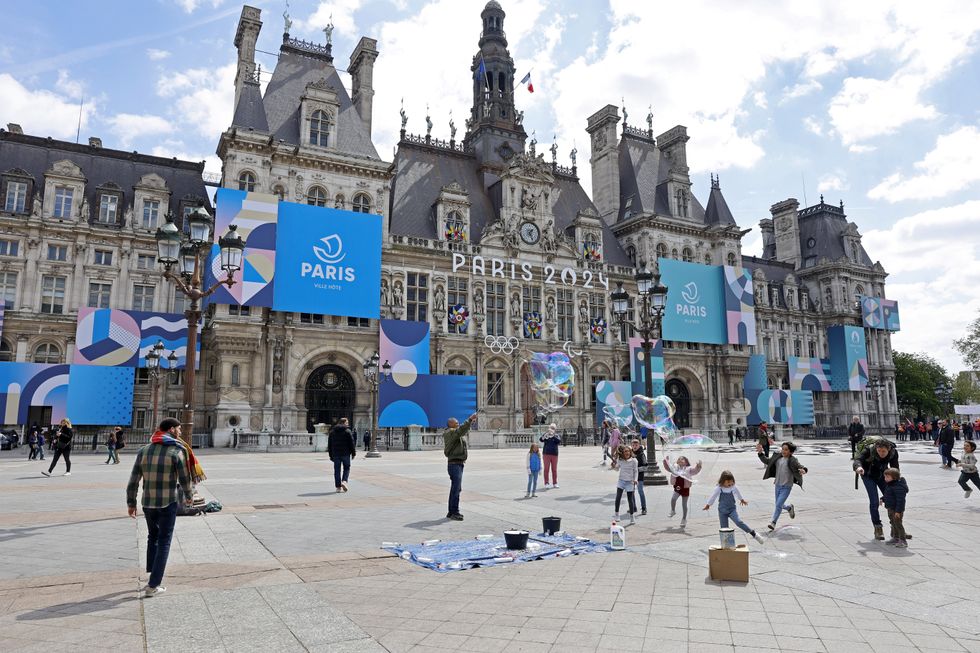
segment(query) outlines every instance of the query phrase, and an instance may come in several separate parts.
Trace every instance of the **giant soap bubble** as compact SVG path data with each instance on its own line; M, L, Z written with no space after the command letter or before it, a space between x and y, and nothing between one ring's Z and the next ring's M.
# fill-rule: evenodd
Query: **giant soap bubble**
M532 398L537 412L545 414L554 412L567 404L574 391L574 369L567 354L562 352L546 353L540 353L534 352L528 362L532 392Z
M664 458L661 464L669 474L683 478L692 483L709 476L719 456L718 450L713 448L717 444L709 437L702 434L688 434L676 435L663 443Z
M634 417L637 423L655 432L665 442L677 435L676 428L672 419L676 409L672 400L663 394L652 398L637 394L633 396L631 402Z

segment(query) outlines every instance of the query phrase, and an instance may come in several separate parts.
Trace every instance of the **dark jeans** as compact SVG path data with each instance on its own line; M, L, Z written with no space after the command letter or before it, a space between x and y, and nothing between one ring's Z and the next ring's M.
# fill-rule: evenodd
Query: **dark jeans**
M341 481L346 482L349 477L351 458L348 454L344 456L337 456L333 461L334 471L335 487L341 487Z
M645 472L639 472L638 474L637 493L639 493L641 510L646 512L647 508L644 487Z
M461 492L464 467L464 463L448 463L447 468L448 474L451 480L451 484L448 503L448 515L459 514L459 500Z
M628 506L628 511L630 515L634 514L636 511L634 491L626 491ZM620 511L621 501L624 492L624 488L617 487L615 502L615 511L618 515Z
M71 449L70 448L59 449L55 449L54 455L48 471L49 473L53 472L56 465L61 457L64 457L66 468L66 473L70 473L71 469L70 453Z
M161 584L168 560L177 512L178 504L175 502L163 508L144 508L144 514L148 529L146 570L149 575L148 586L157 587Z
M975 472L969 473L965 472L961 472L958 482L961 487L966 491L970 490L966 481L972 481L975 486L980 490L980 472Z
M30 447L28 459L30 460L34 459L37 455L38 448L37 448L36 444L29 444Z
M940 452L942 463L943 465L950 466L954 463L958 462L958 460L952 456L953 444L940 444Z
M870 516L874 526L881 526L882 524L879 509L879 497L878 490L881 489L883 493L883 481L879 482L875 481L866 474L861 477L868 495Z

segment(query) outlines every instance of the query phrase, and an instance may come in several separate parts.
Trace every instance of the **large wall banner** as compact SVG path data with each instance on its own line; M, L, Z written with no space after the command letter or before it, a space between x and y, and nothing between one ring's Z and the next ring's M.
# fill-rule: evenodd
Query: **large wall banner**
M754 311L754 295L752 273L748 268L738 268L730 266L723 266L725 306L725 318L728 340L728 344L756 345L756 323Z
M221 271L218 241L227 231L231 224L236 225L238 233L246 244L243 254L242 268L234 274L235 284L230 288L222 285L206 302L271 308L273 300L276 257L278 209L279 199L274 195L219 188L216 193L216 209L213 248L208 260L205 277L209 286L217 280L225 278L226 274Z
M862 327L846 325L836 325L828 328L827 333L829 346L831 377L831 385L834 391L863 391L867 388L868 374L868 365L865 335Z
M891 300L865 296L860 298L863 326L867 328L900 331L900 324L897 300Z
M51 407L51 421L56 423L67 416L76 425L129 425L131 421L135 367L109 367L85 365L50 364L12 362L0 362L0 408L3 412L3 422L7 424L28 424L30 407Z
M167 357L172 350L178 359L174 369L183 369L185 365L188 329L186 317L176 314L83 307L78 310L73 364L115 367L146 367L145 356L156 343L162 341L165 347L164 356L160 362L161 367L170 367ZM196 348L200 353L200 339ZM198 368L201 356L197 356Z
M652 340L651 345L651 360L652 396L665 395L665 368L663 356L663 340ZM642 339L638 337L629 338L628 344L631 353L630 364L630 377L632 382L638 384L640 388L639 393L645 393L645 377L644 352L642 346ZM630 404L631 394L626 403Z
M805 390L817 392L832 392L830 364L829 359L788 357L789 381L791 390Z
M746 423L752 425L759 424L764 421L773 424L812 424L814 420L813 393L805 390L793 390L769 389L766 376L766 360L764 355L757 354L750 356L748 370L744 380Z
M660 259L659 265L663 283L669 288L663 322L663 337L668 340L714 344L724 344L728 342L722 272L720 268L669 259Z
M380 317L380 299L382 215L359 213L285 202L280 202L277 240L285 245L276 253L275 272L275 293L272 307L276 310L376 319Z

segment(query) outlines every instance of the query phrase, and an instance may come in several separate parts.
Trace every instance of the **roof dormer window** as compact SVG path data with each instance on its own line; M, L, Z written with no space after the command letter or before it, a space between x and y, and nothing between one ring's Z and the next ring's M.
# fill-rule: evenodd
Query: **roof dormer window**
M11 181L7 183L4 210L11 213L25 213L28 185L24 182Z
M118 195L106 193L102 193L100 197L98 221L101 224L116 224L117 220L119 201Z
M326 113L320 109L313 112L310 121L310 138L309 143L314 146L327 147L329 143L330 124Z

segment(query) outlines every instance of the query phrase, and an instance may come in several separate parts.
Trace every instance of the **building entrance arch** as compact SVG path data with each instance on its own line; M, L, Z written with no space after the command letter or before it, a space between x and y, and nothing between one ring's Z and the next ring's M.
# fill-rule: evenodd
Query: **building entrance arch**
M666 394L673 402L675 406L675 413L673 418L675 425L679 428L690 428L691 422L691 399L690 392L686 384L679 379L674 378L667 381L665 385Z
M317 368L310 374L305 385L304 404L307 411L306 427L308 432L313 432L315 423L333 424L342 417L346 417L353 425L353 414L356 398L356 388L352 375L340 365L328 364Z

